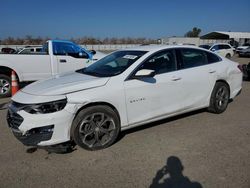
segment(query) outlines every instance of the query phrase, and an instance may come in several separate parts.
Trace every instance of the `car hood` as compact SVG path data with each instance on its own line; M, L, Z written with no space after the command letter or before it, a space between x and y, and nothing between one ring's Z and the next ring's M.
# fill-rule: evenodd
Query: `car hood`
M38 81L22 89L22 92L27 93L33 95L48 96L55 95L59 95L66 94L79 91L93 88L100 87L104 85L108 82L109 78L110 77L103 77L101 78L87 75L75 72L71 73L70 73L62 75L58 75L46 80Z
M247 49L244 49L240 52L250 52L250 49L248 47Z
M239 49L240 49L240 50L249 48L249 46L240 46L236 48Z

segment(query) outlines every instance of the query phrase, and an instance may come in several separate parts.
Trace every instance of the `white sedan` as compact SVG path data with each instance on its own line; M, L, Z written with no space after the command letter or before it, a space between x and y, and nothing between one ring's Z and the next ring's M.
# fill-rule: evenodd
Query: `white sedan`
M234 49L230 44L224 43L217 43L213 44L210 44L200 45L200 47L207 49L211 51L220 55L229 59L234 55Z
M81 147L90 150L104 149L114 143L120 131L179 114L199 109L206 108L211 112L220 114L226 110L229 100L234 98L242 89L242 73L237 63L219 56L207 50L189 46L152 46L148 45L135 48L117 51L96 62L90 66L72 73L54 77L50 79L36 82L26 87L20 91L12 98L7 117L8 124L14 134L23 144L31 146L51 146L64 143L72 140Z

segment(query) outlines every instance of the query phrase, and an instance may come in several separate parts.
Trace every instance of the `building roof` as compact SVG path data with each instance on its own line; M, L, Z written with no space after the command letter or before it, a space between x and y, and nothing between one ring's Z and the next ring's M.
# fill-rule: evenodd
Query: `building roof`
M250 32L231 32L217 31L213 31L215 32L211 32L205 35L201 36L201 39L224 39L239 38L246 38L250 39Z

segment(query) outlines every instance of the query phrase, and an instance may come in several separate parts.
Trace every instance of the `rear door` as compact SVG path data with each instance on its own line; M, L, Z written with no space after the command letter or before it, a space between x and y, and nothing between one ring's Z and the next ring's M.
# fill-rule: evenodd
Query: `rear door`
M208 60L206 52L202 50L189 48L185 48L179 49L177 51L178 62L180 62L179 67L179 73L181 77L181 81L180 79L183 95L183 99L181 102L184 110L189 110L207 106L209 101L211 92L214 86L215 81L216 77L216 69L213 65L208 63Z
M226 56L227 52L226 45L219 45L219 54L224 57Z
M225 44L224 46L223 44L224 54L226 58L226 55L230 54L230 57L234 55L234 52L231 46L227 44Z
M228 54L230 54L232 57L233 54L232 53L233 51L229 45L223 44L218 44L220 45L216 45L212 48L215 49L216 49L215 52L224 57Z

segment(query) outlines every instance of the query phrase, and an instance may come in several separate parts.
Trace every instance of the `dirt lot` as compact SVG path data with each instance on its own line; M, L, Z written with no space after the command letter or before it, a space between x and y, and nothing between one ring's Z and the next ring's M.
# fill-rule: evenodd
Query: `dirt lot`
M6 110L0 111L0 188L23 187L82 187L86 188L105 187L150 187L171 187L166 182L171 182L175 184L182 182L186 185L196 185L196 187L220 188L224 187L241 188L250 188L250 182L250 82L243 82L243 92L233 102L229 104L227 111L219 115L211 114L204 111L200 111L168 119L125 132L116 144L109 148L101 151L91 152L82 149L78 147L72 153L62 154L49 153L41 149L29 154L27 148L20 143L15 139L7 125L5 118L6 114ZM166 164L168 159L168 169L174 171L176 175L173 177L180 177L176 181L168 176L167 171L160 171ZM243 64L249 62L250 58L239 58L233 58ZM8 99L1 99L0 104L10 100ZM162 182L165 186L159 186ZM185 177L181 176L182 172Z

